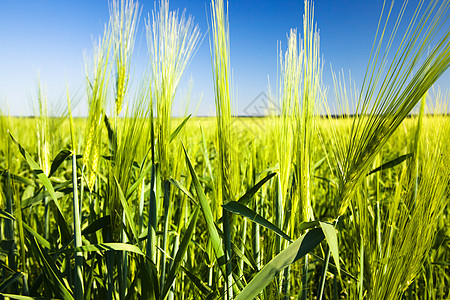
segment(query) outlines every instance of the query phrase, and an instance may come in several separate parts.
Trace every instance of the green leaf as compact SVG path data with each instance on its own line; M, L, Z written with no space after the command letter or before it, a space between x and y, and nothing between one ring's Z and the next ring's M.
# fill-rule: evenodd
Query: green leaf
M248 218L252 221L264 227L273 231L282 237L292 243L292 239L275 225L264 218L252 210L236 201L230 201L223 206L227 211L244 216Z
M36 232L35 230L25 223L22 223L25 230L33 237L38 241L40 245L48 249L52 248L51 247L51 244L43 237Z
M37 177L39 178L49 193L49 194L54 201L55 204L61 212L61 208L58 201L53 187L50 181L46 175L39 166L33 159L18 142L13 136L11 133L9 133L12 140L16 143L18 147L20 152Z
M326 240L329 246L339 274L339 276L341 276L339 259L339 255L338 240L336 230L334 226L328 223L319 221L321 227L323 231L326 238Z
M171 143L176 137L184 126L191 116L192 115L188 115L172 133L170 137L170 139L169 143Z
M119 194L119 198L121 202L125 215L125 217L132 232L134 237L134 241L138 241L138 235L136 231L136 226L129 206L126 200L122 190L118 181L115 175L114 174L114 178Z
M56 212L56 222L58 227L59 227L61 241L64 245L73 239L73 235L72 234L71 229L67 223L64 217L60 212L58 209Z
M115 155L117 150L117 138L115 130L113 130L113 129L106 114L104 116L104 122L107 129L108 134L108 138L110 145L110 149L113 155Z
M69 300L73 300L73 295L69 287L66 287L64 283L62 274L49 254L39 245L34 237L30 237L30 244L31 248L35 253L35 254L39 259L42 267L50 285L57 297L61 297L62 299Z
M110 216L108 215L105 216L100 218L94 221L90 224L82 231L82 235L90 234L95 232L105 227L110 225Z
M31 180L29 179L10 172L9 175L11 179L22 183L26 185L35 186L35 183ZM4 169L0 169L0 172L2 177L6 177L6 170Z
M182 144L186 159L195 189L196 190L200 205L203 212L211 242L216 255L216 258L218 261L224 258L224 252L222 248L222 243L214 223L212 212L207 199L201 186L197 176L184 146Z
M190 199L196 204L197 204L197 202L192 195L181 183L176 180L171 178L169 181L171 184L175 186L179 189Z
M233 254L236 255L237 258L243 261L250 267L252 268L252 271L256 271L259 269L257 265L252 256L253 255L250 255L247 257L244 252L242 252L240 248L233 243L231 243L231 246L233 250ZM250 253L250 251L247 252Z
M319 221L315 220L317 221L302 222L299 226L299 230L301 231L317 227L318 225L319 227Z
M251 188L236 202L238 202L243 205L247 205L250 201L254 195L260 188L260 187L278 173L273 172L271 173L270 173Z
M32 197L25 199L21 201L21 207L22 209L27 208L31 206L39 204L46 198L50 196L50 194L47 190L43 192L41 192ZM58 199L64 196L66 194L63 192L56 192L55 190L55 195L57 199Z
M23 277L24 274L21 272L16 272L10 276L0 284L0 292L2 292L6 290L9 286L16 282Z
M141 299L145 299L154 300L159 299L159 283L156 268L152 262L142 258L140 261L140 266L139 270L141 278Z
M271 261L266 264L263 268L250 282L237 296L234 300L247 300L255 298L273 279L277 274L288 266L304 256L318 245L325 237L321 228L315 228L306 233L272 259Z
M181 268L188 277L192 282L203 294L207 295L211 295L213 292L201 279L191 272L184 267L182 265Z
M316 170L323 164L321 163L325 162L327 157L325 155L323 158L316 162L312 168L314 170Z
M74 249L68 249L63 251L66 252L86 252L107 251L125 251L137 254L142 256L147 257L137 246L125 243L103 243L101 244L94 244L81 246Z
M391 168L401 163L407 159L411 157L415 154L411 153L407 153L409 154L402 155L390 161L385 163L378 167L368 173L368 175L370 175L376 172L387 169Z
M127 191L126 199L128 199L133 193L141 184L141 182L150 171L152 169L152 165L150 164L148 164L148 165L140 174L136 181L131 185Z
M199 210L200 206L197 206L190 220L188 228L185 233L183 237L182 241L176 254L172 267L169 272L165 282L164 283L163 291L161 295L161 299L165 299L170 288L178 272L187 251L188 246L192 238L194 232L198 217Z
M10 294L6 294L0 293L1 296L6 297L11 299L22 300L59 300L55 298L49 298L33 297L18 295Z
M53 161L51 165L51 167L50 172L48 177L51 177L56 171L63 162L64 161L72 154L70 150L61 150L57 155Z
M13 215L3 210L0 210L0 218L9 219L7 220L15 221L15 219Z

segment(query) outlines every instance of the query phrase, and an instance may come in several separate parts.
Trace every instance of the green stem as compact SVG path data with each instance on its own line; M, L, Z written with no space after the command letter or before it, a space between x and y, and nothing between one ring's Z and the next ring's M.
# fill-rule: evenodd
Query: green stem
M110 250L106 252L106 267L107 289L107 299L109 300L113 300L114 290L114 286L113 282L114 278L114 251ZM110 225L107 229L107 233L106 234L107 236L106 241L108 242L112 242L112 236L111 229Z
M141 191L139 201L139 234L141 234L143 230L144 222L144 218L143 214L145 198L144 196L145 192L145 178L142 179L141 187Z
M44 219L45 217L44 224L44 235L46 240L48 241L49 239L49 204L48 197L45 197L44 200ZM45 193L45 189L44 187L44 191Z
M161 267L160 288L162 293L165 281L166 269L167 250L168 230L168 225L170 210L170 183L168 180L164 180L164 199L163 206L164 214L164 218L162 246L163 252L162 251Z
M17 267L15 257L15 252L14 229L14 221L7 219L5 221L5 237L8 244L7 248L8 254L8 267L14 271L17 271ZM7 170L7 185L6 190L7 188L6 199L6 211L12 215L14 215L13 208L13 197L11 185L10 174L9 170ZM12 290L15 294L17 291L17 284L13 284Z
M155 249L156 235L156 228L157 218L156 203L155 178L156 176L157 166L153 164L151 174L151 179L150 183L151 187L150 194L149 205L148 203L149 209L148 227L147 246L147 256L150 257L153 263L156 263L156 253Z
M252 242L253 253L253 257L258 268L259 269L261 269L262 260L261 259L260 238L260 227L258 223L253 222L252 231L252 236L254 237ZM255 212L259 213L259 204L257 199L255 197Z
M319 284L318 298L316 299L320 300L322 299L325 285L326 277L326 271L327 273L330 257L331 251L329 246L327 246L327 250L326 255L324 261L324 265L321 278L320 285Z
M124 299L127 292L127 282L128 266L127 251L121 251L120 262L121 260L120 269L120 282L119 287L120 299ZM125 228L123 228L121 238L121 242L124 244L128 242ZM124 212L123 210L122 223L126 224L125 210Z
M283 299L286 300L290 299L290 295L289 297L290 291L290 271L291 267L289 266L285 268L283 272L282 290Z
M359 289L359 299L362 300L363 298L363 283L364 275L363 277L364 271L364 248L363 239L361 236L360 247L360 270Z
M247 232L247 218L244 218L243 223L241 237L242 244L241 245L241 252L244 253L245 253L245 247ZM239 277L242 278L243 274L244 265L244 261L242 260L240 261L239 270Z
M73 207L74 229L74 247L77 248L82 246L81 233L80 207L78 198L77 179L76 153L74 153L72 156L72 172L73 194ZM74 292L74 296L75 300L80 300L84 299L83 274L83 259L82 252L75 251L75 281L74 283L75 287Z
M168 300L174 300L175 298L175 291L177 282L176 278L175 278L168 294ZM172 253L172 257L176 257L176 253L178 252L180 241L180 234L176 235L175 240L174 247ZM170 263L170 268L172 268L173 262L173 260L171 264ZM182 288L181 290L183 290Z
M308 295L308 266L309 262L308 258L308 254L306 254L304 258L303 274L302 279L302 299L306 300ZM329 267L328 266L328 263L327 261L325 268ZM324 277L322 280L325 281ZM325 272L326 274L326 269ZM324 282L323 283L324 285Z
M225 248L226 273L226 288L225 299L229 300L233 299L233 278L232 274L231 255L231 235L230 231L229 220L230 216L228 215L228 211L227 211L223 208L222 212L223 216L222 221L223 219L223 228Z

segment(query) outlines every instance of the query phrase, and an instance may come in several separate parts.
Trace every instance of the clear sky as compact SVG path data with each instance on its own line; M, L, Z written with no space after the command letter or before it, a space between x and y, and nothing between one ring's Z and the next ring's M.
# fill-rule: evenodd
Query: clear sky
M46 91L50 105L65 106L64 95L66 78L72 93L77 92L82 96L85 90L83 53L90 53L92 49L92 40L102 33L104 24L108 21L108 0L86 1L26 0L12 1L0 0L0 108L4 114L9 111L11 115L30 115L34 113L31 103L36 103L38 75ZM237 1L229 0L229 12L231 49L231 64L233 71L234 95L238 114L242 114L245 109L259 93L267 91L269 77L274 90L277 73L277 41L281 41L283 50L286 46L287 34L292 27L301 30L304 0L290 1ZM347 75L349 71L359 87L366 68L383 0L315 0L315 20L320 31L322 54L325 62L323 80L332 93L332 82L330 72L330 63L334 70L343 70ZM201 0L190 1L182 0L170 0L171 9L186 9L187 14L193 15L205 37L183 78L178 91L178 98L186 94L189 77L194 82L191 100L191 111L194 111L202 94L204 94L197 115L214 115L213 87L209 43L207 36L210 2ZM154 7L154 1L140 0L143 7L135 49L134 64L138 67L133 71L134 81L138 83L142 69L146 62L147 49L144 29L144 20ZM76 115L87 115L86 102L82 99L76 110ZM450 88L448 71L438 83L444 89ZM174 111L177 115L182 109L180 101L176 100ZM409 13L419 0L412 0L410 5Z

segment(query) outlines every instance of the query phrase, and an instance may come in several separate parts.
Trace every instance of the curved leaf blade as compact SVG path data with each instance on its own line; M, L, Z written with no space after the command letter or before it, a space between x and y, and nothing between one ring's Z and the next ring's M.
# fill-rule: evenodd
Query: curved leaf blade
M53 186L50 181L46 174L44 173L40 167L13 136L9 131L9 134L11 138L18 147L20 152L37 177L41 180L42 183L45 187L59 210L61 211L61 208L57 199Z
M263 268L250 282L237 296L234 300L247 300L255 298L273 279L277 274L288 266L304 256L318 245L325 237L325 236L321 228L315 228L302 236L281 252L268 263Z
M134 240L137 241L139 237L136 231L136 226L129 206L127 202L122 189L115 175L114 174L114 178L116 185L118 189L119 198L122 205L125 216L126 219L129 224L131 230L133 234Z
M276 172L271 172L273 173L270 173L251 188L236 202L238 202L243 205L244 205L248 204L254 195L261 187L265 183L277 174Z
M170 137L170 139L169 143L170 143L174 140L181 130L185 125L191 116L191 114L187 116L180 124L172 133Z
M236 201L230 201L223 206L227 211L244 216L248 218L252 221L259 224L264 227L273 231L282 237L292 243L292 239L280 229L278 227L249 208Z
M7 220L15 221L15 217L11 214L3 210L0 210L0 218L9 219Z
M185 233L174 260L173 265L170 271L164 284L163 291L161 295L161 299L165 299L166 296L180 268L182 262L187 252L188 246L192 238L194 232L198 217L199 209L199 205L192 216L187 230Z
M25 275L21 272L16 272L10 276L4 281L0 284L0 292L2 292L4 291L10 286L16 282L17 282Z
M411 153L407 153L409 154L402 155L390 161L385 163L378 167L372 170L367 174L370 175L376 172L388 169L393 167L401 163L407 159L411 157L415 154Z
M57 297L67 300L73 300L73 294L69 287L64 284L63 276L62 274L49 254L39 245L34 237L30 237L30 245L32 249L41 262L42 267L46 276L51 284L51 286Z
M80 252L86 252L107 251L125 251L137 254L142 256L147 257L137 246L129 244L123 243L101 243L103 244L98 244L84 245L80 247L75 248L74 250L72 249L64 250L67 251L73 252L71 251Z
M206 197L190 160L184 145L182 144L188 166L197 195L206 222L211 242L215 252L217 260L220 261L224 256L224 252L222 248L222 243L214 223L212 212Z
M339 255L338 240L336 230L334 226L328 223L319 221L321 227L323 231L326 238L326 240L330 248L331 253L335 262L338 271L340 277L341 273L340 270Z
M50 177L56 172L59 167L72 153L70 150L61 150L57 155L53 161L51 165L51 167L50 172L48 177Z

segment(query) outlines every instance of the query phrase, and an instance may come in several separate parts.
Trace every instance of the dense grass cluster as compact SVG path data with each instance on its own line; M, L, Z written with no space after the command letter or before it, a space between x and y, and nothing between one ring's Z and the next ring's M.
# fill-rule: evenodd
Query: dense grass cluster
M216 108L216 118L172 118L172 106L179 81L201 40L200 33L192 18L169 10L168 0L161 0L145 21L149 53L149 73L144 75L136 93L129 88L130 66L136 29L142 8L132 0L113 0L110 9L111 19L92 56L86 59L86 82L89 113L88 118L72 118L71 109L72 95L67 91L67 112L61 116L48 116L46 95L39 87L37 99L39 110L34 118L12 118L0 114L0 248L0 296L15 299L60 298L65 299L336 299L448 299L450 295L450 187L450 119L447 115L448 96L432 88L434 83L450 65L449 1L421 2L395 52L390 52L402 15L402 10L390 32L388 27L392 6L382 15L363 86L358 90L336 75L334 92L339 106L332 117L323 85L319 34L314 22L314 7L306 1L301 35L291 29L286 52L280 48L278 85L271 102L279 110L264 118L238 118L232 113L230 49L227 5L220 1L212 0L210 41ZM351 113L346 109L352 101L357 105Z

